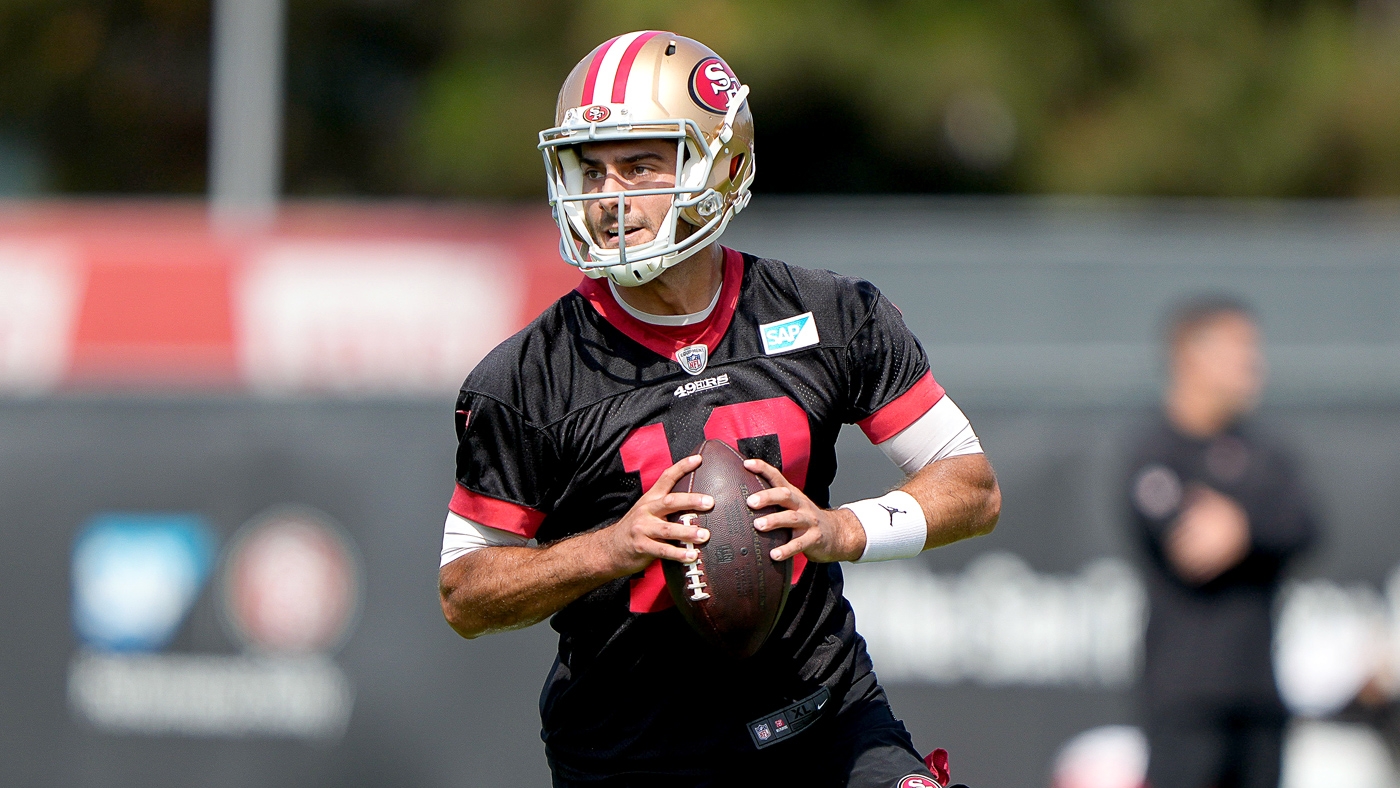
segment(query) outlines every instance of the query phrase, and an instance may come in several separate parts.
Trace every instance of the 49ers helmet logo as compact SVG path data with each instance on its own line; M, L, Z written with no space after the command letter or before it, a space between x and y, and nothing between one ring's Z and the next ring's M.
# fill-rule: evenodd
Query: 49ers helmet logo
M901 780L898 784L898 788L941 788L934 780L918 775L908 775Z
M600 105L594 105L586 108L583 112L583 117L585 121L592 123L596 123L604 121L610 116L610 108Z
M701 107L718 114L724 114L728 111L730 102L739 92L741 84L730 68L718 57L712 56L701 60L692 71L689 83L689 91L692 98Z

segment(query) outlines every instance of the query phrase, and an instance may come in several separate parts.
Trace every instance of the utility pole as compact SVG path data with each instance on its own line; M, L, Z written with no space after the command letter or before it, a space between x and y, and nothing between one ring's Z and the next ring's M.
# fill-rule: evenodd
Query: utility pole
M211 219L220 230L234 232L266 226L275 218L281 187L285 21L285 0L213 0L213 60L211 94L209 189Z

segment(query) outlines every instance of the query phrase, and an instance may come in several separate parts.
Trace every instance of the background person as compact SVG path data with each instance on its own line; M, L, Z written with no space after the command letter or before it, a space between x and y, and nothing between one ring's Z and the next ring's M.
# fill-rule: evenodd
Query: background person
M1180 304L1168 319L1169 379L1161 419L1136 442L1128 485L1132 529L1145 546L1150 608L1146 639L1142 697L1151 751L1147 781L1155 788L1273 788L1278 784L1286 714L1275 685L1271 658L1273 601L1286 563L1313 543L1316 528L1309 504L1289 456L1243 421L1257 404L1265 376L1258 326L1246 305L1225 297L1200 297Z

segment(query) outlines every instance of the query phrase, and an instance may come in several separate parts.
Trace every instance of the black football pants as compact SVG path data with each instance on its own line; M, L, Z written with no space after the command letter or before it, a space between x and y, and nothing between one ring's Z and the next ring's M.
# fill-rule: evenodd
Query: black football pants
M815 788L897 788L906 776L915 775L927 778L929 785L934 785L932 773L926 767L902 721L895 718L881 691L874 697L830 719L823 720L789 740L741 756L730 763L707 764L715 770L701 777L678 777L674 775L615 775L585 782L562 781L556 774L553 781L554 788L769 788L788 785Z
M1154 714L1148 725L1150 752L1148 783L1153 788L1279 788L1285 716L1279 709L1245 706L1204 706Z

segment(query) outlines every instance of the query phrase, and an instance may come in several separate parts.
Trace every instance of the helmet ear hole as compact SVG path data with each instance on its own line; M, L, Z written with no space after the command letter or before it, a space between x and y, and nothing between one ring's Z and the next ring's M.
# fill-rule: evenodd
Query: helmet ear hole
M739 153L731 158L729 170L729 180L734 181L742 167L745 159L745 153Z

